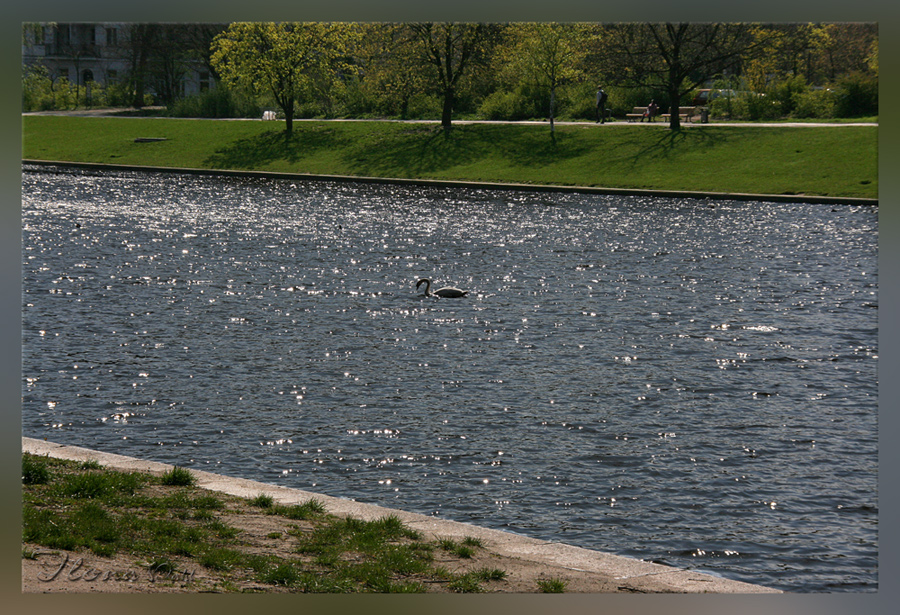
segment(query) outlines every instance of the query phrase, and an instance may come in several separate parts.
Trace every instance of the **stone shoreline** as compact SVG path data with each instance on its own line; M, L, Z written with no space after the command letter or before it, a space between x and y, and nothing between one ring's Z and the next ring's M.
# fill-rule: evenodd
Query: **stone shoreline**
M689 198L693 199L801 203L829 205L851 205L878 206L878 199L851 197L838 197L798 194L767 194L618 188L489 182L373 177L261 171L247 171L115 164L24 159L21 164L36 166L56 166L92 170L173 173L226 177L281 179L305 181L350 182L373 184L388 184L446 188L526 191L629 196L641 196L665 198Z

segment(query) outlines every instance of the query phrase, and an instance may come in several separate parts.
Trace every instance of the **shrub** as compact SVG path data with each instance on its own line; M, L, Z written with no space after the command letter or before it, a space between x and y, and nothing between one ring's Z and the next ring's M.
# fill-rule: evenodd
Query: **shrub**
M576 120L596 120L596 108L595 101L596 85L587 83L570 85L559 93L558 110L557 116L569 118ZM610 100L607 104L609 107L612 103L613 93L608 89Z
M711 117L719 119L735 119L735 112L734 97L730 96L723 96L711 100L708 104L709 111Z
M438 96L426 94L414 94L409 98L404 119L428 119L441 118L442 102Z
M741 97L744 99L748 113L747 119L754 120L764 120L777 119L781 117L781 108L778 100L765 94L747 93Z
M836 98L835 93L831 90L823 89L815 90L809 89L809 90L794 94L794 105L792 116L796 118L821 118L825 119L835 117L836 103Z
M68 79L64 77L59 77L53 85L53 109L59 109L63 110L67 109L74 108L75 104L75 96Z
M50 79L48 70L43 65L33 65L28 67L23 71L22 84L22 111L41 111L54 109L55 97L52 80Z
M655 101L659 108L661 113L667 113L669 106L669 97L660 92L658 92L646 87L640 88L606 88L609 93L609 100L607 104L613 109L614 115L623 115L631 112L632 108L638 106L643 107L648 106L651 100Z
M194 117L213 118L252 117L257 118L262 116L262 108L257 101L247 96L223 86L183 98L173 102L167 108L167 114L173 117Z
M105 105L112 107L127 107L131 105L132 99L128 84L124 81L119 83L108 83L104 91L105 97Z
M777 99L763 94L751 92L740 92L732 96L724 96L714 99L709 106L711 116L717 118L723 118L739 120L769 120L781 117L781 108Z
M781 116L788 116L793 112L796 104L796 97L809 90L805 78L800 75L795 75L778 81L771 85L767 90L766 94L772 105L778 107L777 113Z
M519 92L498 90L486 97L479 109L479 114L483 119L501 121L513 121L533 118L534 106Z
M878 81L876 76L859 73L852 73L841 78L835 86L837 96L836 117L855 117L867 115L878 115Z

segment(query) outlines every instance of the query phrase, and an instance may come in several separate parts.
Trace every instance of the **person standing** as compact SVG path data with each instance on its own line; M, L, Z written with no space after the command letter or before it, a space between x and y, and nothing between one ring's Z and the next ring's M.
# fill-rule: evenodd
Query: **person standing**
M597 121L599 123L605 123L606 111L605 112L606 102L608 97L607 93L603 90L602 86L598 86L596 97Z

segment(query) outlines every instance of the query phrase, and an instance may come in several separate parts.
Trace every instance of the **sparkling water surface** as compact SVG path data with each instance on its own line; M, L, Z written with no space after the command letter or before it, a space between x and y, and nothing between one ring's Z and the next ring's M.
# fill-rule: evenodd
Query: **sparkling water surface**
M793 592L877 590L877 207L649 198L217 178L170 174L25 169L23 176L23 435L364 501L702 571ZM423 298L414 283L421 277L470 290L465 299Z

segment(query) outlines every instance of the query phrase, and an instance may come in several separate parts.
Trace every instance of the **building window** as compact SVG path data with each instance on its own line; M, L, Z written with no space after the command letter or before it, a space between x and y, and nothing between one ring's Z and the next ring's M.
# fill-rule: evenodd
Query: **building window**
M69 25L65 24L57 26L57 44L66 46L70 44L70 30Z
M113 27L106 27L106 46L114 47L118 45L117 38L118 30Z
M199 88L201 92L209 90L209 72L205 71L201 71L199 74Z
M118 79L117 69L109 69L105 72L107 72L107 83L116 83Z
M59 68L58 71L58 78L68 80L69 76L69 69L67 68Z

